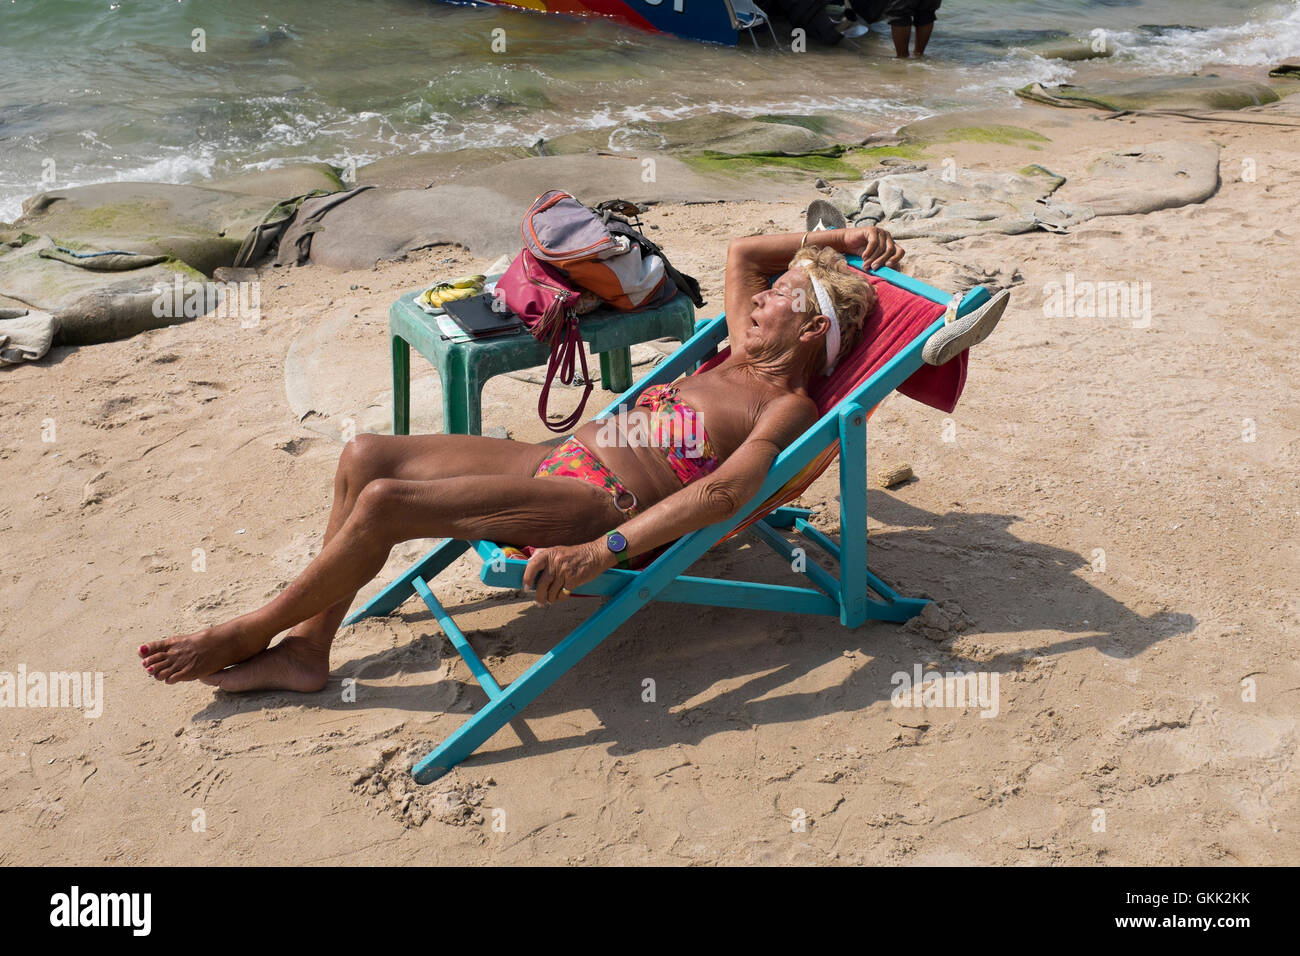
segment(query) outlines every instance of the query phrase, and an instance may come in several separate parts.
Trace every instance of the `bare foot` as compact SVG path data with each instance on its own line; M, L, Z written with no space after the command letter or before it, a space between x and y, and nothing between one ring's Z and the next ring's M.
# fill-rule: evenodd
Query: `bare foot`
M194 680L251 657L266 648L270 639L239 625L239 618L225 624L204 629L185 636L169 638L140 646L139 651L144 668L156 679L169 684L186 680Z
M303 636L288 635L279 643L241 663L200 678L202 682L229 692L241 692L265 690L285 690L308 693L319 691L326 685L329 673L328 646Z

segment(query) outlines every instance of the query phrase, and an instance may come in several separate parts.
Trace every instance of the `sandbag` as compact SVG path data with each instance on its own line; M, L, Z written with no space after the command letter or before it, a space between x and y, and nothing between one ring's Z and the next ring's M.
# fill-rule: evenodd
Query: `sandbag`
M1133 77L1122 80L1101 81L1087 86L1062 85L1045 87L1037 82L1014 91L1019 98L1052 106L1116 110L1235 110L1279 101L1279 95L1265 84L1211 74L1190 76Z
M125 338L146 330L194 319L199 312L169 305L159 309L160 294L181 284L208 284L205 275L172 258L140 257L147 265L111 271L77 265L75 256L50 256L61 248L67 251L71 244L46 237L30 237L0 249L0 308L33 309L49 313L54 317L53 343L59 345L91 344ZM95 251L82 247L81 252ZM210 311L205 304L202 313Z

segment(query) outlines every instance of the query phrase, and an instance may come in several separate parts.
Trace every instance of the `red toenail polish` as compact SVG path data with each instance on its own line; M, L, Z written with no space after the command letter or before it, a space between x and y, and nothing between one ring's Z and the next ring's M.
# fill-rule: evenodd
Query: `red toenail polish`
M147 655L147 645L141 645L138 651L141 656Z

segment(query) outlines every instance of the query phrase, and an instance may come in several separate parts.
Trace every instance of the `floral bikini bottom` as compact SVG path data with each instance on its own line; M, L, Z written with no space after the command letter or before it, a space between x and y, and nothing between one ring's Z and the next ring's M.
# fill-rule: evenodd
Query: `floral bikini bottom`
M638 438L663 449L667 462L680 482L685 485L714 471L719 465L718 456L694 408L678 398L675 384L648 387L635 404L646 409L650 417L646 435ZM540 464L534 476L566 476L579 478L605 490L611 494L619 511L630 517L639 511L635 494L576 437L570 437Z
M615 507L630 518L639 512L636 496L614 474L610 469L597 459L587 446L575 437L570 437L539 465L534 476L565 476L579 478L607 491L613 496Z

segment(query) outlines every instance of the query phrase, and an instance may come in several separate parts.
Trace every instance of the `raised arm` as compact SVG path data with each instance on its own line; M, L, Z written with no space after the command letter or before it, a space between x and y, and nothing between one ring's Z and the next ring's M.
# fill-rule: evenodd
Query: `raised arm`
M749 325L749 316L755 305L752 298L768 288L768 280L784 272L805 238L807 246L829 246L847 254L860 256L870 269L885 265L895 266L905 254L886 230L873 227L812 232L748 236L732 240L728 247L725 277L725 306L730 341L734 354L742 354L743 332Z
M689 484L616 528L628 540L627 557L633 557L675 540L691 532L734 517L759 491L777 455L817 421L817 406L808 397L790 394L767 406L749 437L713 473ZM536 586L538 604L548 604L565 597L562 590L575 588L617 564L603 537L587 544L543 549L533 553L523 576L524 587Z

